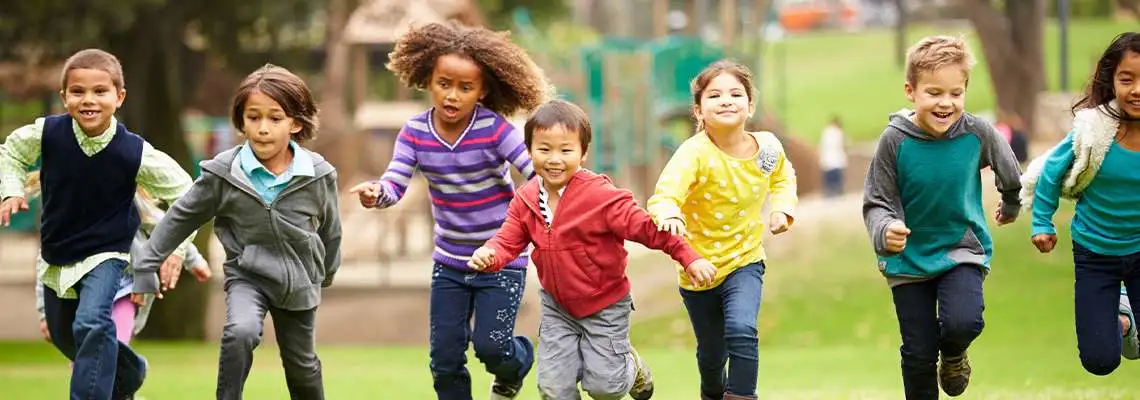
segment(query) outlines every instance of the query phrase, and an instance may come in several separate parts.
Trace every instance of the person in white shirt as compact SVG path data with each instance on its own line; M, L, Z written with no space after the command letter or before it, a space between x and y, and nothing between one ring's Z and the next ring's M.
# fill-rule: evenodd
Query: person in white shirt
M844 135L839 117L835 116L832 121L824 130L821 137L819 146L820 166L824 176L824 188L823 193L825 197L835 197L843 194L843 173L847 165L847 158Z

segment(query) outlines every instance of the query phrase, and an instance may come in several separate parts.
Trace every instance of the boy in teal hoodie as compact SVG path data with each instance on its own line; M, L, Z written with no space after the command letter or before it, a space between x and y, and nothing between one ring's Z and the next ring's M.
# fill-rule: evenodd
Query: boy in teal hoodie
M1010 147L988 122L963 111L970 70L974 62L962 38L937 36L924 38L909 50L904 91L916 109L894 113L882 134L865 183L863 214L878 260L879 268L891 287L902 338L902 374L907 399L938 399L938 385L951 397L964 393L972 372L965 351L984 327L982 285L993 249L982 206L981 169L992 168L1002 201L996 216L999 225L1014 221L1019 210L1019 165Z

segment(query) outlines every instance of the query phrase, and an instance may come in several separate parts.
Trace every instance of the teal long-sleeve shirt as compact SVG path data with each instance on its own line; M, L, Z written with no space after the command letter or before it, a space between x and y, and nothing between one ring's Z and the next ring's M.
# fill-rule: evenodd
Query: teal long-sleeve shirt
M1110 256L1123 256L1140 252L1140 169L1140 152L1129 150L1113 142L1095 177L1076 202L1075 214L1071 223L1071 233L1073 241L1098 254ZM1032 214L1032 235L1057 233L1052 219L1057 210L1061 191L1061 185L1074 161L1073 137L1071 132L1055 149L1046 162L1035 190Z

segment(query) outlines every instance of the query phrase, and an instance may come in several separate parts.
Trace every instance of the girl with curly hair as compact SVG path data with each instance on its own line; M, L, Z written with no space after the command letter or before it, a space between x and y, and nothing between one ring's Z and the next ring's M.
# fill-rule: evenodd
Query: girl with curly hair
M433 107L409 120L398 135L390 165L379 180L361 183L353 188L364 208L386 208L395 205L405 193L416 168L427 178L435 223L435 232L430 308L430 366L438 399L472 399L471 384L465 354L469 340L487 371L494 376L490 399L515 399L534 361L534 346L526 336L514 336L514 324L524 289L529 254L524 253L497 273L482 273L466 266L474 251L492 238L503 223L515 189L509 173L508 162L528 179L536 175L520 132L505 118L521 111L529 112L546 101L552 90L543 73L520 47L510 41L508 33L460 26L454 23L434 23L412 28L396 42L387 65L407 86L429 92Z

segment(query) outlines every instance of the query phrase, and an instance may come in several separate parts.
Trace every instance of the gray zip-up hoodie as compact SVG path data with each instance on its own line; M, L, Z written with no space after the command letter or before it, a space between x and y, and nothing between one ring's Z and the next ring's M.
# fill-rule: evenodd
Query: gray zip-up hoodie
M174 204L152 234L147 248L135 267L134 293L155 293L160 289L156 271L165 258L190 234L211 219L215 218L214 231L226 253L223 269L226 282L240 280L252 283L266 295L273 307L289 310L309 310L319 305L321 289L330 285L340 264L341 225L339 215L337 176L334 167L318 154L311 152L315 172L313 177L296 176L273 202L268 204L258 195L242 169L238 156L239 145L201 164L202 173L189 192Z

